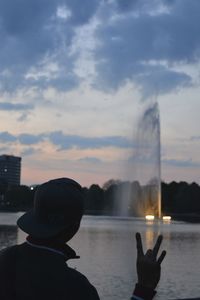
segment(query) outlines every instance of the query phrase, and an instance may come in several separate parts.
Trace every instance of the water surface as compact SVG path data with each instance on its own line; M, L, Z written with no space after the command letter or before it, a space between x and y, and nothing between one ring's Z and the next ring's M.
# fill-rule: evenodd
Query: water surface
M135 234L137 231L141 232L145 247L151 247L158 234L163 234L164 239L162 248L167 250L167 255L163 263L161 280L158 289L158 294L155 299L171 299L191 297L196 297L200 296L200 280L199 276L200 268L200 224L189 224L182 222L173 222L170 224L165 224L161 222L149 222L139 219L85 216L82 222L80 231L69 243L81 258L77 260L70 260L69 265L84 273L88 278L96 287L102 300L120 300L129 299L136 281L136 274L135 265L136 255ZM4 214L0 213L0 248L16 243L20 243L25 239L25 235L14 226L15 223L20 214Z

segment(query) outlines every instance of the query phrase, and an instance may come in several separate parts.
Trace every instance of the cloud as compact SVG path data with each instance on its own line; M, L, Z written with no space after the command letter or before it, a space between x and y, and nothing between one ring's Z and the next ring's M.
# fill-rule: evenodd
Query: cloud
M83 3L80 3L80 0L64 0L64 2L67 8L70 10L71 14L70 19L70 23L74 25L78 25L78 26L86 24L94 15L98 7L101 2L101 0L92 0L94 1L88 0L84 0L84 6Z
M199 141L200 140L200 136L193 136L189 139L192 141Z
M45 134L40 134L36 135L32 134L25 133L18 135L18 139L21 144L29 145L33 144L37 144L43 141L45 137Z
M200 55L200 37L198 33L198 29L200 8L200 2L196 0L189 2L187 0L165 1L153 1L154 5L142 0L140 1L111 1L110 7L113 11L113 14L106 13L106 3L99 18L99 26L97 26L95 34L98 39L98 43L94 53L96 64L97 77L95 84L102 89L114 89L118 88L128 80L135 82L140 87L145 97L158 93L167 93L179 87L190 85L193 79L186 73L178 71L177 64L182 65L193 63L199 61Z
M134 77L134 80L138 85L141 89L143 96L143 98L147 98L149 95L158 94L164 94L169 92L178 88L189 86L193 83L191 77L184 73L171 70L167 70L165 67L159 66L155 66L153 67L146 67L145 70L141 70L141 73L138 73L136 77Z
M0 132L0 142L3 143L10 143L18 141L20 143L24 145L27 145L38 144L38 143L43 141L45 137L45 134L39 134L37 135L25 133L19 135L15 135L8 133L10 132L4 131L6 132Z
M142 1L136 0L126 0L120 1L122 0L117 0L114 2L113 0L114 5L116 5L116 10L122 13L123 12L128 12L133 9L137 9L138 5L140 5Z
M33 105L31 104L15 103L17 104L13 103L5 102L0 102L0 110L11 111L22 111L29 110L33 109Z
M119 136L115 136L93 137L88 137L76 135L70 135L66 134L61 131L55 131L53 132L48 132L44 133L36 134L23 133L18 135L13 135L7 132L0 133L0 142L5 143L10 142L14 142L18 141L21 145L35 145L39 143L44 141L48 141L54 145L58 147L58 150L65 150L74 148L83 149L94 149L106 147L127 148L133 147L133 143L125 137Z
M50 53L54 46L54 39L50 37L50 30L47 25L50 25L50 19L55 9L55 2L53 1L49 2L45 0L43 1L29 1L29 3L23 0L16 0L14 3L10 0L6 1L0 1L0 10L1 26L0 24L1 42L2 46L0 52L1 60L0 66L2 70L7 70L9 73L10 80L19 84L24 84L24 75L31 65L35 65L38 61L42 60L45 54L47 54L48 48L49 48ZM5 83L7 85L8 78Z
M81 162L88 163L94 164L97 164L102 162L99 158L93 157L85 157L78 160Z
M85 0L82 6L79 0L55 0L51 1L47 0L29 0L28 2L24 0L17 0L15 1L9 0L7 1L0 1L0 34L1 38L0 61L0 68L2 71L0 74L0 91L13 91L20 87L29 86L36 84L42 87L50 85L67 90L73 87L78 83L78 79L73 71L73 67L75 58L70 54L70 50L76 30L80 26L84 26L94 14L99 4L99 0L92 0L94 1ZM48 65L53 63L57 65L57 71L53 73L49 70L45 72L48 68ZM33 68L35 77L29 75L33 75Z
M29 114L27 113L22 113L17 120L20 122L23 122L27 120Z
M27 148L22 151L21 154L22 157L26 156L30 156L34 154L39 152L38 149L37 149L30 147L31 148Z
M129 140L124 137L120 136L97 137L86 137L75 135L67 135L65 134L61 131L56 131L49 134L49 140L54 144L58 146L60 150L69 149L75 147L79 148L80 149L86 149L93 148L91 149L106 147L128 148L132 146L132 144Z
M185 71L178 70L177 66L193 63L199 61L200 51L200 38L198 30L200 7L199 1L177 0L173 1L163 0L154 0L150 2L146 0L112 0L108 1L96 0L84 0L84 5L78 0L31 0L27 1L23 0L0 1L0 34L1 38L0 61L0 92L7 91L11 92L23 87L37 86L42 89L52 86L61 91L73 89L83 81L88 79L84 72L79 76L77 70L77 64L81 65L82 58L86 59L85 65L89 65L88 57L92 60L95 70L91 77L96 74L96 78L91 78L93 87L108 91L117 89L130 80L139 87L144 97L159 93L163 94L192 84L193 80ZM90 46L84 46L87 41L82 38L79 42L82 46L76 47L77 38L84 29L87 33L86 38ZM92 30L88 31L89 26ZM86 54L87 50L90 55Z
M194 168L198 168L200 167L200 163L199 162L195 162L191 159L185 160L167 159L163 159L165 160L162 160L162 164L163 163L170 166L182 168L190 168L190 167Z
M9 147L0 147L0 153L3 154L11 152L10 151Z
M0 142L4 143L4 142L6 143L15 142L17 139L18 138L6 131L4 132L0 132Z

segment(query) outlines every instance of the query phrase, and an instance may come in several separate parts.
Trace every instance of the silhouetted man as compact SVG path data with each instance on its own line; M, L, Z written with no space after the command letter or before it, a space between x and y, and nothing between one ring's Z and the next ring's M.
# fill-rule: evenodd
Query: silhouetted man
M78 231L83 213L84 201L84 197L81 186L72 179L64 178L59 178L47 182L39 186L35 194L34 201L34 208L18 219L17 223L20 228L28 234L26 241L20 245L16 245L5 249L0 252L0 300L28 300L38 300L42 299L55 300L99 300L98 293L85 276L74 269L71 268L65 263L70 259L78 258L75 252L66 244ZM148 250L146 254L143 253L142 244L140 234L136 234L138 254L137 262L138 282L136 285L132 299L141 299L148 300L152 299L155 294L154 290L160 278L160 265L165 255L164 251L157 261L156 257L163 237L159 237L153 250Z

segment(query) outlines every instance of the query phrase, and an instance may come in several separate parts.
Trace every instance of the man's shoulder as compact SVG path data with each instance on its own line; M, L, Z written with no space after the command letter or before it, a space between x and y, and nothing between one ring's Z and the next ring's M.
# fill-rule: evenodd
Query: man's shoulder
M10 257L14 255L15 255L16 251L17 251L18 245L14 245L12 246L6 247L0 250L0 260L4 259L9 256Z
M18 246L16 245L8 247L7 247L0 250L0 273L2 274L6 273L7 274L13 267L14 264L15 266L16 259L16 255Z
M12 276L13 277L16 261L16 252L17 246L12 246L0 250L0 281L5 283L7 281L11 281Z
M79 293L84 296L84 299L96 299L98 300L99 298L96 288L91 284L87 277L75 269L71 268L72 267L67 267L67 271L73 283L77 288L77 293Z
M70 275L71 277L77 280L79 280L83 282L83 283L87 283L88 285L89 281L86 276L74 268L72 268L68 266L67 267L67 271Z

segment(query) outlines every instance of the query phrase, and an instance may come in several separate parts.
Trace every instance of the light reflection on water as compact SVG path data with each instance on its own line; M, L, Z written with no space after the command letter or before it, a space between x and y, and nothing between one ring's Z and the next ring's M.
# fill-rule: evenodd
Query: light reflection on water
M200 266L200 224L189 224L178 222L173 222L170 224L165 224L161 222L146 222L140 219L124 219L104 217L91 217L88 216L83 219L79 233L70 241L70 244L82 258L75 260L71 260L68 264L86 275L91 282L96 286L102 300L116 300L129 299L133 288L133 282L136 282L135 263L136 256L135 241L135 234L137 231L141 232L145 247L151 247L158 234L163 234L164 238L162 248L167 250L167 255L163 263L161 281L159 285L157 299L171 299L192 297L196 297L200 296L200 280L199 276ZM0 248L17 243L21 243L25 238L25 234L20 231L13 225L19 215L4 214L4 218L0 213L0 223L5 225L0 226Z

